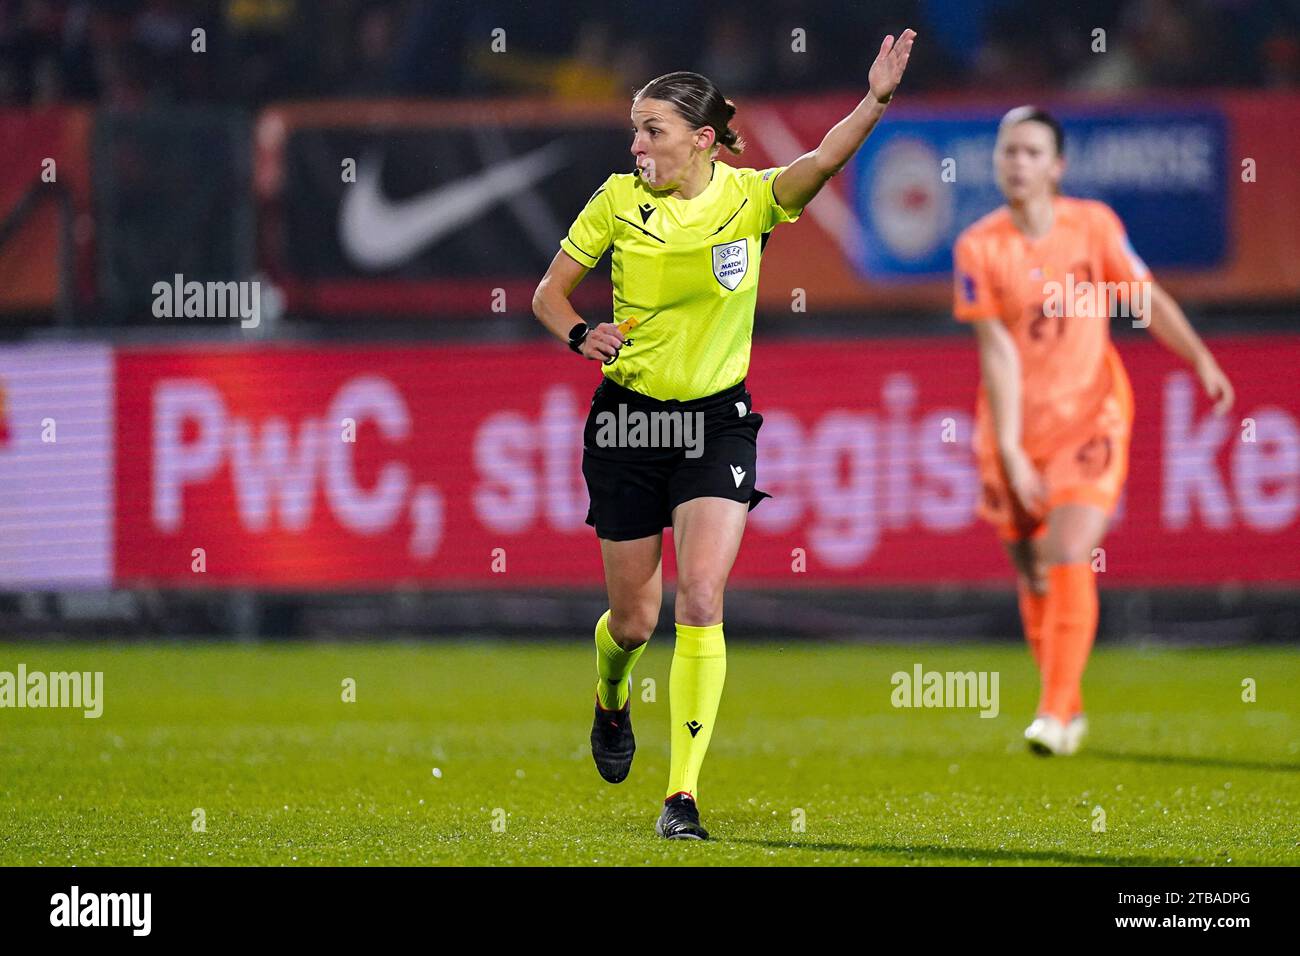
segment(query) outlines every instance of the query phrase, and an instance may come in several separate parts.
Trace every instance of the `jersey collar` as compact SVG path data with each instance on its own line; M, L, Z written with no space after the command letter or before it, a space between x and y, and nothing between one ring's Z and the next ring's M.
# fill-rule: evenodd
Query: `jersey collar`
M705 188L699 195L690 199L686 199L669 195L664 196L663 198L685 207L689 208L698 203L700 204L712 197L714 191L720 183L721 177L717 172L717 161L712 159L710 179Z

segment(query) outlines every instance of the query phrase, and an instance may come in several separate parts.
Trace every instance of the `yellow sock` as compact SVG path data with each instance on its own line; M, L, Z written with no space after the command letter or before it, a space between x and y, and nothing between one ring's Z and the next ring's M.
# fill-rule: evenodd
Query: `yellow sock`
M624 650L613 639L608 629L609 609L598 620L595 631L595 642L597 650L597 667L599 678L596 691L598 703L604 709L621 710L626 703L629 695L629 677L633 666L647 645L643 644L631 651Z
M710 741L725 680L726 664L723 624L696 627L677 623L676 642L670 673L671 757L667 797L683 791L696 798L699 771Z

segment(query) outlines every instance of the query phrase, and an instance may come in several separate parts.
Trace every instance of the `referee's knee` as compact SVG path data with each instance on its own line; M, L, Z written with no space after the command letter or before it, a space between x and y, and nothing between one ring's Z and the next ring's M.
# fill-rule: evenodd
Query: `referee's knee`
M625 650L632 650L646 643L651 637L658 622L659 612L658 606L643 605L629 609L611 608L607 625L611 636L618 645Z
M677 623L693 626L705 626L717 623L722 619L723 601L723 586L707 582L679 582L675 605L675 619Z

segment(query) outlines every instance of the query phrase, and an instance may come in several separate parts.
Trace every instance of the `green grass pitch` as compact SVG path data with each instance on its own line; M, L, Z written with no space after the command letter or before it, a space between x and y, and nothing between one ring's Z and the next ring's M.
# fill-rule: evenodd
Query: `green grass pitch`
M1036 674L1023 646L730 644L726 692L700 784L701 817L715 838L707 843L661 841L652 831L667 781L671 639L660 635L637 665L633 709L638 750L629 780L615 787L599 779L588 751L595 652L585 635L565 644L493 642L240 645L0 644L0 671L103 671L105 711L98 720L67 710L0 709L0 864L86 865L1003 865L1296 865L1300 855L1300 659L1290 647L1213 650L1098 648L1084 686L1093 732L1085 750L1074 758L1035 758L1020 741L1036 700ZM999 672L1000 715L984 720L975 710L894 709L890 675L918 664L927 670ZM1257 682L1257 701L1241 700L1246 677ZM356 702L342 701L346 678L356 681ZM645 678L655 681L655 702L642 701Z

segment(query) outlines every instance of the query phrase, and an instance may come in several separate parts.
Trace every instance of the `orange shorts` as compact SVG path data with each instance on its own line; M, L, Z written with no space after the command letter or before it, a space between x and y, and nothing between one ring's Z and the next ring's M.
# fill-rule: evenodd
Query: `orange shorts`
M1043 452L1030 458L1034 466L1043 476L1047 489L1047 511L1064 504L1088 504L1099 508L1110 516L1118 503L1127 474L1134 409L1132 391L1123 367L1116 361L1112 366L1114 384L1095 414ZM999 457L983 448L976 450L982 490L977 509L978 516L995 525L1001 540L1011 541L1040 536L1046 531L1045 515L1036 518L1024 511L1011 493Z

